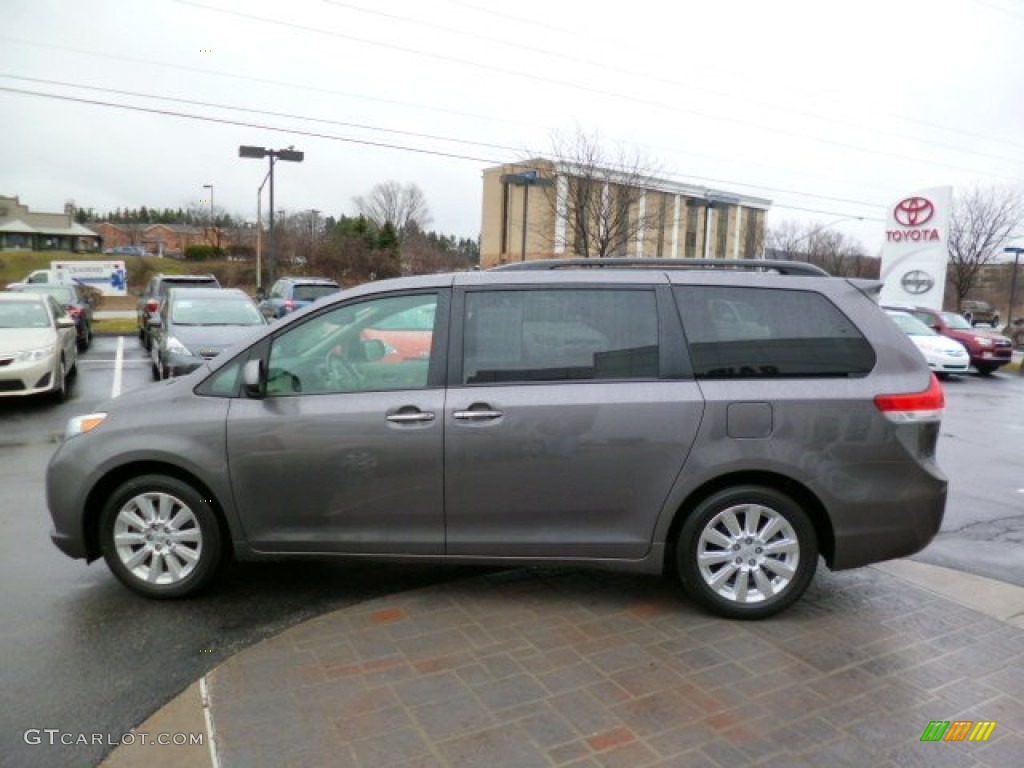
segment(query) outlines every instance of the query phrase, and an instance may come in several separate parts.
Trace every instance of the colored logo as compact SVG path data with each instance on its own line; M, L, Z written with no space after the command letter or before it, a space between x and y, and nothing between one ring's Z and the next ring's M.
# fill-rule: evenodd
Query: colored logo
M908 197L898 203L894 209L894 217L898 223L904 226L920 226L931 220L935 213L934 203L923 197Z
M959 742L966 741L987 742L998 722L994 721L930 721L919 740L923 742L933 742L938 741Z
M906 292L911 294L918 295L926 293L931 290L935 282L933 278L926 272L919 270L915 270L905 273L901 279L901 285Z

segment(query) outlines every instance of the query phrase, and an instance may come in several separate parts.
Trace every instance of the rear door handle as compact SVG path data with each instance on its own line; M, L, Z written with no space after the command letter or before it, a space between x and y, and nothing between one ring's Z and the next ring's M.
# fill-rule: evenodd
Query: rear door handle
M396 423L410 423L429 422L435 420L435 414L431 412L413 411L402 411L387 415L386 418L389 422Z

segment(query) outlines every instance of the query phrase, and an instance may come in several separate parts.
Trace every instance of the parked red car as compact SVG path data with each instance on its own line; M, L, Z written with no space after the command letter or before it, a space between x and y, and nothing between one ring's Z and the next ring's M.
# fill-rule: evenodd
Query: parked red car
M971 363L981 375L988 375L1010 362L1012 354L1012 341L1004 336L977 332L965 318L957 313L917 307L909 310L912 314L939 333L960 342L967 349Z

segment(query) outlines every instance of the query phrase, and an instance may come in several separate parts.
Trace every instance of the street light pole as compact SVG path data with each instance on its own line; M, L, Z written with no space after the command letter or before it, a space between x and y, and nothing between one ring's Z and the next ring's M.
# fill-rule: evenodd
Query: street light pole
M1012 324L1016 295L1017 273L1020 254L1024 252L1024 247L1019 247L1014 246L1003 248L1004 252L1010 253L1014 253L1014 260L1013 269L1011 273L1010 290L1009 305L1004 333L1008 336Z
M210 238L212 241L212 231L215 227L214 216L214 186L211 184L204 184L203 188L209 190L210 218Z
M312 262L315 248L316 232L316 217L321 212L317 209L310 209L310 213L311 217L310 222L310 235L311 233L310 245L309 262Z
M274 199L274 167L277 160L282 160L292 162L302 162L304 158L304 152L294 150L293 146L286 149L274 150L261 147L242 145L239 149L239 157L261 159L265 157L269 157L269 169L268 176L270 185L269 194L270 199L268 265L268 277L272 285L276 280L276 245L274 223L275 204Z

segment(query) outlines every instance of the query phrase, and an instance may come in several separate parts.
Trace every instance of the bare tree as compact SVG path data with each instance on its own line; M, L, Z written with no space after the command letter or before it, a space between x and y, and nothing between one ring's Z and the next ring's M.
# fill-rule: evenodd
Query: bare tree
M848 277L862 277L877 276L879 264L877 259L868 256L862 244L838 231L828 229L829 225L788 220L767 231L769 257L805 261L821 267L833 275Z
M1024 206L1019 188L994 186L967 190L954 198L950 223L949 242L949 272L948 279L956 294L957 306L968 296L977 283L982 269L996 260L1015 227L1024 214Z
M358 196L353 199L359 212L379 227L383 227L385 223L390 223L398 235L400 242L404 242L413 224L420 230L424 230L433 221L423 191L414 182L403 186L399 182L391 180L374 186L366 197Z
M769 255L776 258L799 260L809 260L806 246L806 242L813 230L807 224L793 220L785 220L778 225L767 230L765 238Z
M550 163L552 172L563 181L543 188L555 223L554 229L545 229L545 237L551 239L552 250L565 250L585 258L601 258L625 255L628 244L650 232L658 232L664 223L664 206L646 201L645 196L656 186L655 167L636 151L621 145L608 150L596 135L577 130L571 137L553 136Z
M866 255L864 249L860 243L835 230L829 231L818 230L810 236L808 246L811 261L822 267L831 274L837 276L852 277L858 275L860 262Z

